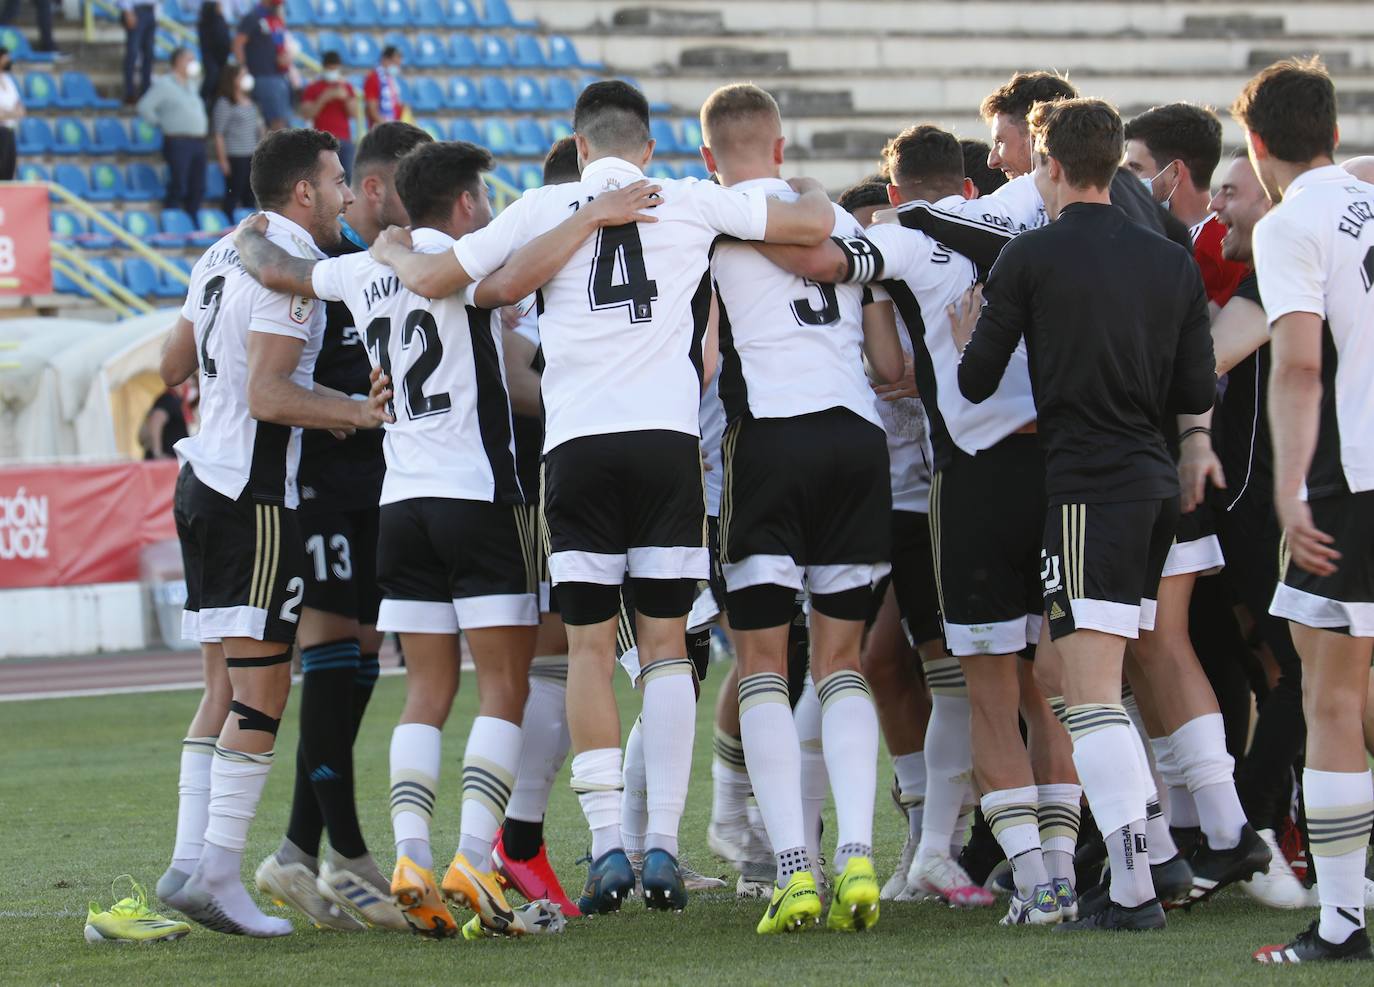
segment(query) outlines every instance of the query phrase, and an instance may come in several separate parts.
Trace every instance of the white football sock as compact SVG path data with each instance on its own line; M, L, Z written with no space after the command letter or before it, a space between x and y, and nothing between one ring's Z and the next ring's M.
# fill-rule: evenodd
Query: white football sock
M1173 745L1169 736L1150 738L1150 748L1159 778L1167 789L1166 808L1165 814L1171 827L1178 828L1195 828L1199 826L1198 809L1188 789L1186 779L1174 754Z
M641 678L644 757L646 777L648 820L645 843L646 849L662 849L676 857L678 853L678 832L689 786L696 725L696 691L695 667L690 659L684 657L657 661L648 666Z
M712 764L713 794L711 823L728 831L736 831L747 825L747 800L751 791L742 743L739 738L730 736L717 727L714 736L714 752Z
M536 658L530 674L530 689L522 720L523 739L516 777L506 812L508 818L529 822L538 822L544 818L555 779L567 756L570 741L566 715L566 657L560 657L562 677L555 675L560 665L539 663L545 659Z
M498 717L478 716L473 721L464 755L459 850L473 867L483 872L490 871L492 850L497 832L504 820L506 807L521 755L522 727Z
M1306 768L1303 772L1303 790L1310 841L1311 858L1316 869L1318 894L1321 906L1318 934L1326 941L1339 944L1364 925L1364 868L1374 809L1374 783L1369 772L1330 772Z
M625 850L630 854L643 854L645 847L646 832L648 824L647 789L643 743L642 716L633 725L626 742L624 758L624 787L621 797L620 828Z
M616 747L585 751L573 757L570 785L577 795L592 836L592 861L599 860L604 854L623 847L619 824L620 810L620 795L623 785L621 748Z
M971 707L966 695L933 691L931 698L931 714L925 736L924 757L926 772L926 791L921 823L921 835L918 855L948 854L964 802L972 766L970 727ZM937 662L927 662L925 666L928 678Z
M187 874L193 870L201 854L208 816L212 765L217 737L188 737L183 740L178 787L179 799L175 842L171 866Z
M1045 864L1041 842L1037 808L1038 793L1034 785L1019 788L999 790L983 794L981 801L982 811L994 835L1012 867L1018 894L1022 899L1029 900L1036 886L1048 883L1049 877Z
M1055 880L1066 880L1072 888L1076 885L1074 858L1081 815L1082 787L1076 784L1059 783L1037 786L1039 830L1047 873Z
M779 864L779 884L785 883L784 867L794 870L809 869L800 790L801 756L796 727L790 707L786 679L776 673L759 673L740 677L739 692L741 734L751 785L773 850Z
M842 669L827 676L815 685L822 709L823 752L834 798L837 818L836 869L841 870L850 856L872 857L873 820L879 741L879 728L876 711L867 682L859 672Z
M434 810L439 777L442 733L438 728L427 724L405 723L397 726L393 731L390 748L390 802L395 845L398 856L407 856L420 867L433 868L433 861L430 840L430 826Z
M239 865L246 842L248 830L254 817L274 759L274 752L252 753L217 747L213 758L207 819L204 842L227 852L208 860L204 850L197 872L203 880L214 882L232 876L235 882L239 881Z
M1139 743L1138 735L1121 705L1085 704L1068 707L1067 724L1074 745L1073 758L1083 789L1107 846L1112 869L1111 899L1122 905L1135 906L1153 898L1153 882L1149 871L1145 828L1147 777L1142 766L1143 758L1134 752Z
M808 671L802 693L793 711L801 752L801 793L807 852L814 864L820 860L821 817L830 787L823 747L821 705L811 677Z
M1158 791L1157 774L1145 747L1146 738L1138 725L1131 735L1132 746L1141 774L1145 781L1146 813L1146 831L1148 838L1148 854L1150 863L1155 865L1165 863L1180 854L1174 842Z
M907 837L919 840L920 837L926 786L926 772L924 751L917 751L912 753L895 756L892 760L901 802L907 810L909 831Z
M1237 847L1247 819L1237 794L1234 778L1234 761L1225 746L1224 722L1220 713L1203 715L1187 722L1170 736L1170 745L1196 806L1200 824L1211 848L1220 850Z

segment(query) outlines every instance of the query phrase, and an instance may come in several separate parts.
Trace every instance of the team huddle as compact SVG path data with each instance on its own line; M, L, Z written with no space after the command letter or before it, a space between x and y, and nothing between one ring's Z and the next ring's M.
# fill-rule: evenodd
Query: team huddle
M782 180L783 128L774 98L749 83L720 87L700 109L708 181L645 178L653 152L646 98L623 81L588 85L538 187L492 217L488 151L391 122L367 132L347 184L332 136L307 129L269 134L253 157L258 214L202 256L162 360L169 385L200 374L201 430L181 443L175 514L188 580L184 635L203 644L206 690L183 743L175 849L157 897L210 930L263 937L290 934L291 922L261 912L241 882L242 850L270 769L297 646L304 680L292 815L280 847L257 867L257 887L325 928L408 928L431 937L559 933L574 916L615 911L633 894L652 909L682 910L691 890L721 885L687 868L679 851L700 691L716 633L736 655L716 707L710 844L768 904L757 932L871 928L884 901L932 898L973 910L1010 896L1001 924L1106 932L1164 928L1166 912L1237 884L1273 908L1315 904L1277 844L1297 761L1320 918L1290 943L1254 952L1267 964L1373 958L1364 925L1364 865L1374 805L1363 730L1374 624L1374 187L1335 163L1335 89L1319 63L1281 61L1251 80L1233 108L1249 150L1223 162L1220 124L1210 109L1173 103L1128 120L1052 73L1021 73L984 100L990 145L918 124L889 141L879 170L832 201L812 179ZM1209 590L1222 567L1281 672L1238 769L1214 678L1198 659L1199 611L1231 610ZM357 820L351 750L391 632L405 655L406 702L389 749L396 869L388 880L370 854ZM429 838L463 645L474 662L479 703L462 758L460 843L442 871ZM567 755L592 845L584 890L570 900L548 862L543 827L552 784ZM907 834L897 871L881 884L872 859L880 738L887 743ZM631 675L643 707L623 747L613 678L617 661ZM974 875L969 853L982 831L1002 867ZM833 795L837 828L822 848L821 807Z

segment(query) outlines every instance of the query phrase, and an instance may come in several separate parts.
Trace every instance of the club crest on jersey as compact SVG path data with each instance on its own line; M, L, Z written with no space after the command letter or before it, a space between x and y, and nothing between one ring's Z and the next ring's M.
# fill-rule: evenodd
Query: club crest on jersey
M622 186L620 180L614 177L607 177L602 186L602 191L619 190Z
M291 299L289 314L291 321L299 325L305 324L309 320L316 300L298 295L293 295Z

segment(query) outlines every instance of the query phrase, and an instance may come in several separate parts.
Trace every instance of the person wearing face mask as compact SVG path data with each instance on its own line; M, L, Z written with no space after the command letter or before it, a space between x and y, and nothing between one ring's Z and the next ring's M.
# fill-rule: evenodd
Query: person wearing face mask
M199 211L204 191L208 119L199 91L201 70L200 63L189 48L177 48L171 56L172 71L159 77L139 101L136 109L143 119L160 128L163 134L163 154L169 170L165 208L182 208L194 218Z
M255 201L251 186L251 160L255 148L266 131L262 116L249 94L252 78L241 66L230 64L223 69L212 118L215 149L219 165L225 177L226 192L222 208L230 216L239 208L255 209Z
M291 87L288 75L291 65L291 58L287 44L287 31L280 0L263 0L240 20L233 44L235 59L254 79L252 90L254 100L271 130L284 129L288 124L291 108Z
M11 73L11 57L7 49L0 47L0 182L14 179L17 165L17 149L14 129L17 123L26 114L19 87Z
M396 47L388 46L383 49L379 65L365 79L364 90L368 127L384 122L404 119L408 109L401 99L399 79L402 56Z
M337 51L326 51L321 58L322 75L303 90L300 112L315 128L332 134L338 139L340 160L351 180L355 150L352 138L352 118L356 104L356 94L349 82L343 78L341 57Z

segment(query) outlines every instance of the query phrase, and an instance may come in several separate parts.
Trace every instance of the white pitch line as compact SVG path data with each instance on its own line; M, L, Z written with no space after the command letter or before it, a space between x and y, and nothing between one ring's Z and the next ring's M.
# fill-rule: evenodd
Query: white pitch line
M14 911L0 910L0 919L57 918L69 918L86 917L86 913L74 910L52 911Z
M102 696L198 690L203 689L203 681L190 681L129 686L118 686L90 689L78 689L55 691L36 691L8 694L0 694L0 703L9 702L54 699L81 698ZM381 676L393 676L403 674L405 668L397 667L388 667L380 671ZM298 674L292 678L294 683L299 684L302 678ZM465 663L464 668L468 668L470 663ZM0 911L0 918L5 914Z

